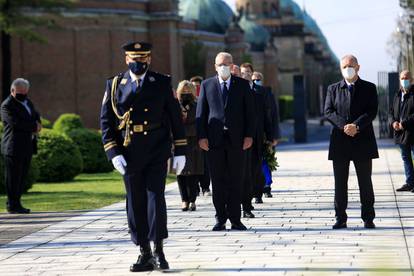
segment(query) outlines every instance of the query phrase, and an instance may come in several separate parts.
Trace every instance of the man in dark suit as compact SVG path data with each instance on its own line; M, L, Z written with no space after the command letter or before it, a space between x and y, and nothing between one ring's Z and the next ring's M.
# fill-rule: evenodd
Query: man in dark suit
M360 192L361 206L361 216L364 222L364 228L375 228L373 221L375 217L374 204L374 193L371 179L372 171L372 159L379 157L375 136L372 123L376 116L378 108L378 102L376 86L372 83L363 80L359 78L358 73L360 67L356 58L350 54L341 59L341 68L344 79L342 81L333 84L328 87L325 105L325 116L332 123L333 127L330 138L329 155L329 160L333 160L333 166L335 182L335 204L336 222L333 226L333 229L347 228L347 216L346 211L348 200L348 181L350 161L353 161L357 175Z
M20 201L23 191L31 161L32 155L36 153L37 147L37 140L36 136L41 130L40 116L34 107L33 103L27 97L30 85L28 81L22 78L18 78L12 82L11 89L11 93L3 102L1 106L1 116L4 128L3 137L1 143L1 149L5 162L5 180L7 196L7 211L10 213L30 213L30 209L24 208Z
M245 80L231 75L230 70L233 63L231 54L222 52L217 55L215 61L215 67L218 74L202 82L200 96L198 100L196 116L197 132L200 147L207 152L213 188L213 202L216 212L216 223L212 231L226 230L225 224L228 218L231 223L231 228L237 230L247 230L240 220L242 214L240 209L245 151L252 146L254 131L254 113L253 97L250 91L249 83Z
M255 71L252 76L252 79L255 85L263 87L265 94L265 100L266 104L270 106L270 109L266 108L267 112L271 113L267 115L271 117L271 123L273 130L273 136L274 140L273 142L273 146L276 147L278 143L281 136L280 132L280 128L279 109L274 95L271 88L272 87L264 86L263 79L263 73ZM267 184L263 189L258 190L254 193L255 199L255 203L263 203L262 194L269 198L273 197L270 184Z
M414 87L411 83L411 72L405 70L400 73L400 89L395 94L393 102L390 108L390 124L394 131L394 137L395 143L399 145L401 152L401 156L403 161L406 179L404 185L396 190L399 191L410 191L414 192L414 173L412 153L414 150Z
M251 63L245 63L240 66L241 72L241 76L248 81L253 95L255 107L255 131L253 139L253 146L246 151L246 164L242 203L243 209L243 217L248 218L255 218L254 214L252 213L253 207L251 203L253 196L261 199L263 193L264 183L264 178L262 170L262 166L264 139L266 139L268 146L274 145L276 141L273 138L273 132L270 103L266 99L266 92L263 87L256 84L252 81L253 67Z
M163 269L168 269L169 265L165 257L163 249L163 240L168 237L167 224L167 213L164 193L167 170L167 161L171 155L172 144L171 136L174 140L174 156L173 163L179 174L185 164L185 149L187 143L179 104L173 93L170 77L165 75L153 72L148 70L151 60L151 44L143 42L134 42L123 45L125 60L129 70L107 80L105 93L101 111L101 126L104 148L108 158L123 176L127 195L127 213L130 232L133 243L140 246L141 254L136 262L130 268L131 272L148 271L158 268ZM154 242L154 249L151 253L150 241Z

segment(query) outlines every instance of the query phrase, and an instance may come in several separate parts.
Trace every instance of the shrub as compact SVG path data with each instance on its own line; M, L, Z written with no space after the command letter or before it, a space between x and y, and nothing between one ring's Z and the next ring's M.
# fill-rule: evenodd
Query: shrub
M280 120L282 121L284 120L293 118L293 96L289 95L281 95L283 96L279 96L279 110Z
M40 172L39 177L39 181L50 182L70 181L77 175L82 172L83 164L81 153L75 143L68 137L53 130L44 129L39 135L38 152L34 159L38 166Z
M53 125L51 122L52 121L50 121L45 118L41 117L41 121L42 127L48 129L52 129Z
M76 129L71 131L67 134L74 142L78 147L82 156L83 162L83 172L88 173L93 173L108 172L113 170L112 166L107 159L102 145L101 136L99 132L94 130L84 129Z
M63 114L57 119L53 125L53 130L55 130L58 132L67 134L68 132L76 129L80 129L84 128L83 124L79 115L70 113L66 113L68 114Z

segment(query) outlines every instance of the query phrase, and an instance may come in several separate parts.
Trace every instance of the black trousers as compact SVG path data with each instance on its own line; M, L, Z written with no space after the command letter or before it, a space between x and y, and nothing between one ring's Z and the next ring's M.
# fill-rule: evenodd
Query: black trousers
M20 201L24 190L24 186L26 181L28 172L30 167L32 156L31 154L24 156L4 156L5 166L5 181L7 197L7 207L12 209L22 206Z
M374 202L375 202L373 187L371 178L372 172L372 160L357 161L353 161L357 176L360 193L361 211L361 218L365 221L369 221L375 218ZM333 166L335 182L335 216L338 221L347 221L347 216L346 211L348 203L348 181L350 160L346 161L333 161Z
M244 167L242 171L244 172L243 186L242 195L242 207L243 211L250 211L252 210L252 206L251 202L253 197L253 190L254 184L252 166L252 150L251 148L245 151L245 163Z
M210 188L210 174L208 164L207 155L204 151L203 153L204 163L204 174L199 176L198 179L202 191L211 189Z
M216 212L216 220L220 223L225 223L229 219L232 223L236 223L240 222L241 215L241 211L240 207L241 203L243 172L245 153L241 147L233 147L226 136L224 146L217 148L211 148L208 152L208 157L213 193L213 202Z
M177 175L177 180L181 197L183 203L184 202L195 202L197 197L198 191L198 181L200 177L200 175L179 175L178 177Z
M262 198L263 192L264 192L265 180L262 169L262 165L263 151L261 151L255 147L253 148L252 159L252 177L253 193L253 197L260 198Z
M167 172L167 162L164 162L156 164L152 164L138 170L127 168L127 172L124 176L124 180L127 196L127 215L131 236L131 240L137 245L142 245L151 241L159 241L168 237L167 224L167 214L165 198L165 183Z

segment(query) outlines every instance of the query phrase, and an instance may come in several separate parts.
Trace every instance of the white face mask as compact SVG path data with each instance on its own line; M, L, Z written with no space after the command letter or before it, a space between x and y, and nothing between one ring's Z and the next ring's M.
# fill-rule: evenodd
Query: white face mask
M343 69L342 68L342 73L343 77L347 80L352 80L356 75L356 70L352 67L348 67Z
M226 79L230 77L231 73L230 68L230 66L221 65L223 66L219 66L216 70L218 74L222 79Z

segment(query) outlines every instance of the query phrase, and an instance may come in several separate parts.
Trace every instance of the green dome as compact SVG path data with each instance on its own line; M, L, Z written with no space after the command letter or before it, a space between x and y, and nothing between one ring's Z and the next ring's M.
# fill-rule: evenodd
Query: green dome
M302 10L298 4L295 1L291 0L281 0L280 2L280 6L282 13L282 14L291 13L292 13L295 18L299 19L303 19L303 14Z
M242 29L244 32L244 37L246 42L250 43L252 51L263 51L265 48L269 40L270 36L270 35L266 28L243 16L240 21L239 24Z
M179 15L182 16L184 21L196 21L198 29L211 32L220 33L224 34L228 28L232 20L234 14L232 10L224 1L220 0L180 0L179 5Z

